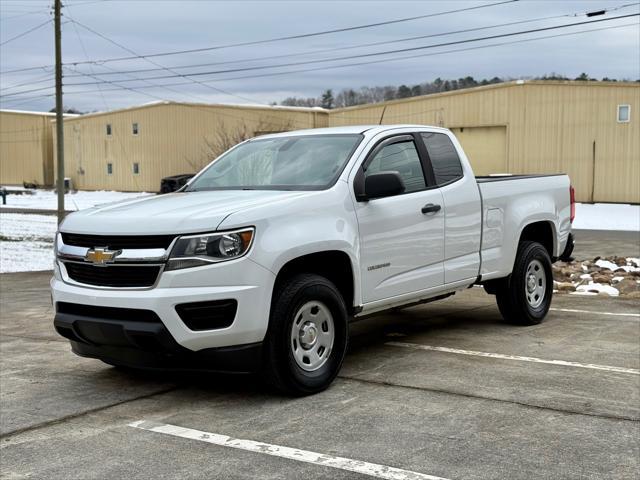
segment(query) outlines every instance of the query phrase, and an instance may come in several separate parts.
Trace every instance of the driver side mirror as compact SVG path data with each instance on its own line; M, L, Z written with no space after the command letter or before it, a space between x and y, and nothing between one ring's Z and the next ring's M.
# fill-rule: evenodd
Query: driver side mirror
M364 195L357 199L361 201L367 200L392 196L404 193L405 189L404 183L399 173L394 171L389 171L385 172L379 172L365 177L364 186Z

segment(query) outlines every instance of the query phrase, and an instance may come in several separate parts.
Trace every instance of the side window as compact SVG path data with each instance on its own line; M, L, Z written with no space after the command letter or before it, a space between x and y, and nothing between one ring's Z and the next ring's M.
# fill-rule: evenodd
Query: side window
M458 179L463 176L462 166L456 150L448 136L440 133L420 133L424 142L433 168L436 184L441 185Z
M395 171L399 173L405 185L405 193L415 192L426 188L425 180L419 156L415 145L413 141L404 141L385 146L376 153L374 157L369 163L365 172L365 176L386 171Z

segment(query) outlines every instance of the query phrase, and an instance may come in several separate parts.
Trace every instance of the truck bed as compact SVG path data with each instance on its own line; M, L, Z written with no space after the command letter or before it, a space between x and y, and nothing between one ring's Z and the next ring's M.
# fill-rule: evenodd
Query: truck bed
M551 228L555 241L550 256L559 256L563 250L571 230L570 217L570 181L568 175L557 174L553 175L512 175L481 177L476 177L482 200L483 222L481 249L481 274L483 280L504 277L511 272L518 245L518 240L525 225L540 222Z

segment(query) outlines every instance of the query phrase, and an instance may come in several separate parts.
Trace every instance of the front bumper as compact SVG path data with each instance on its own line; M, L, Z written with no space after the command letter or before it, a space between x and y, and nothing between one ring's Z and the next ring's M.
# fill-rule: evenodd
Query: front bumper
M56 265L55 275L51 282L52 297L55 305L60 302L97 307L145 310L154 312L161 322L155 323L115 320L93 316L87 318L77 314L57 313L54 323L61 334L70 338L74 352L80 355L100 358L111 363L135 366L167 368L173 366L181 369L183 364L201 361L208 363L230 352L255 356L267 330L272 290L275 278L273 273L246 257L236 260L212 265L162 273L156 286L150 289L121 289L84 286L70 283L63 266ZM214 330L194 331L187 327L176 311L176 305L187 303L231 299L237 301L237 312L230 326ZM79 333L78 322L93 332L90 339ZM146 335L154 339L148 348L140 344L140 335ZM219 368L206 368L213 371Z

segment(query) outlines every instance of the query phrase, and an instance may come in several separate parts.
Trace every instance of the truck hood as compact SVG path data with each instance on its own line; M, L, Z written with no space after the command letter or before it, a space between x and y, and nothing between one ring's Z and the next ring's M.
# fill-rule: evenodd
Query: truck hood
M100 206L70 214L61 225L60 230L65 232L95 234L122 235L141 235L187 233L214 231L228 215L248 208L287 201L308 195L315 192L300 192L253 190L223 190L195 192L176 193L139 198Z

